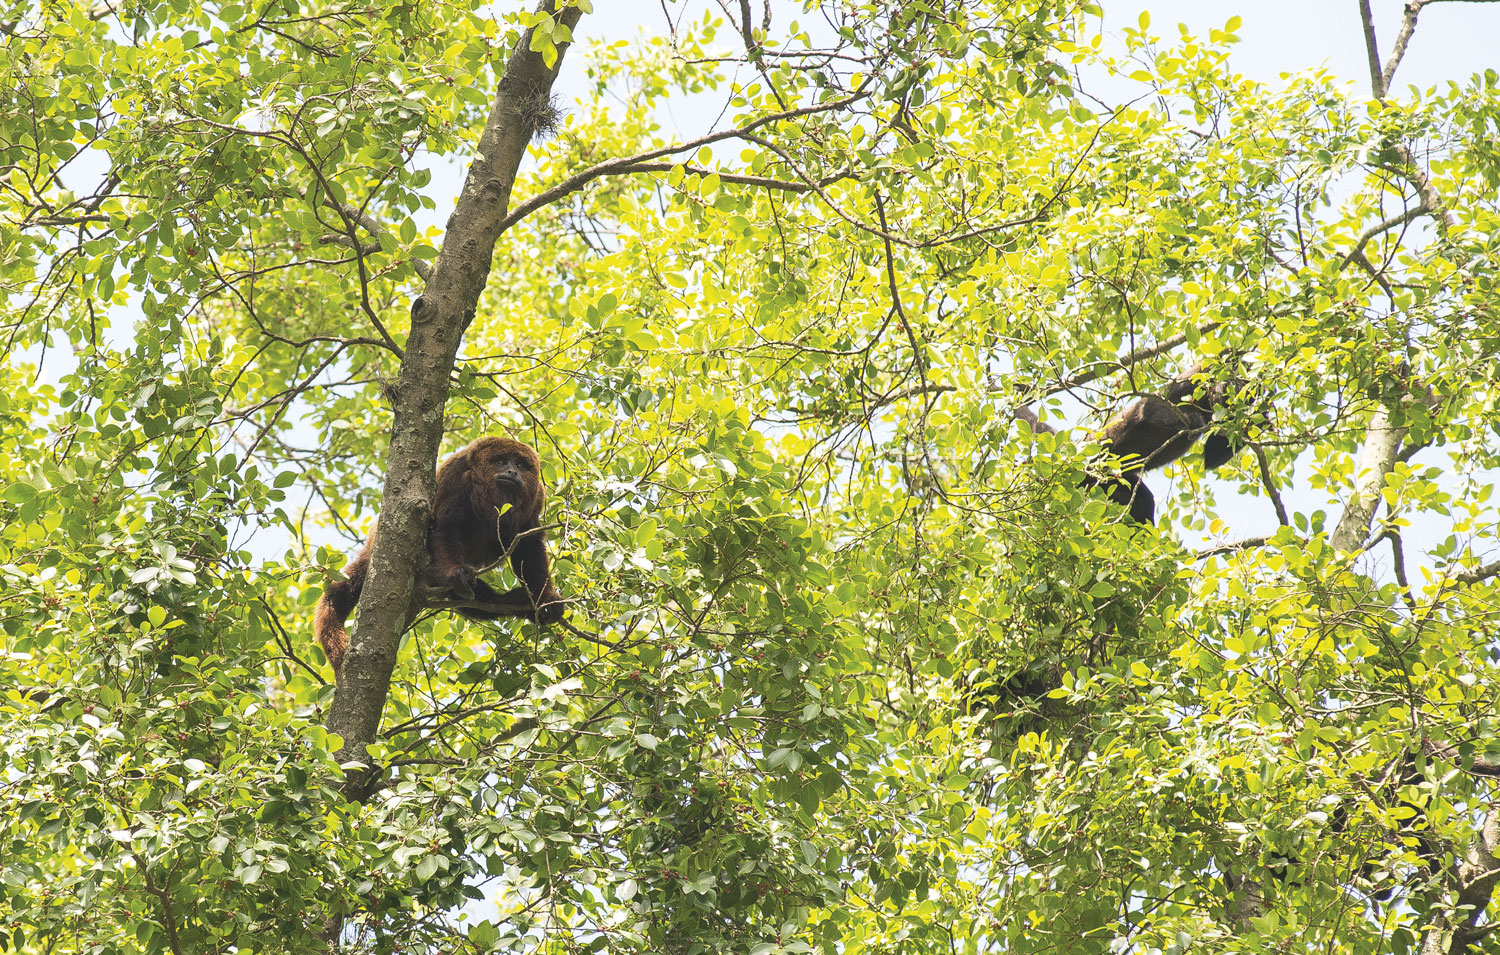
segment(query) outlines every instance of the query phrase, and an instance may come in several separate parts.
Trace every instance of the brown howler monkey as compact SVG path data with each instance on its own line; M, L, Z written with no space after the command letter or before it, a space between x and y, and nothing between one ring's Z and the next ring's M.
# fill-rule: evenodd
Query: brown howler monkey
M538 454L530 447L514 440L486 435L451 456L438 468L432 514L427 531L428 565L421 583L427 592L488 604L512 604L530 609L526 615L544 625L562 618L564 605L551 580L549 562L539 520L545 498ZM316 609L314 630L337 677L349 640L344 625L362 593L374 540L373 534L344 572L347 579L328 584ZM520 585L502 594L476 575L496 563L507 554ZM457 612L474 620L495 619L502 614L475 608L459 608Z
M1105 424L1098 434L1106 451L1121 460L1119 476L1086 478L1083 485L1106 487L1110 499L1128 508L1131 518L1138 523L1154 523L1155 498L1142 479L1146 471L1161 468L1185 455L1202 435L1204 466L1212 471L1230 461L1243 443L1243 439L1219 433L1203 434L1210 425L1216 408L1225 402L1227 396L1246 387L1243 378L1217 383L1204 380L1198 367L1168 383L1161 395L1145 395ZM1024 406L1015 410L1015 416L1031 425L1034 431L1055 432L1051 427L1038 421L1034 412Z

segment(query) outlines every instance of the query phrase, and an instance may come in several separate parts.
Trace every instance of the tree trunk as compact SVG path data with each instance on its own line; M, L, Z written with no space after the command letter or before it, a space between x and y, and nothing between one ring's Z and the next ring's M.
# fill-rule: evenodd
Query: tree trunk
M510 57L461 194L448 223L443 247L421 297L414 303L411 325L393 402L393 422L375 547L326 728L344 738L340 761L362 761L379 728L400 639L419 599L414 582L426 563L426 537L449 384L458 349L485 286L519 166L541 118L548 114L551 90L568 44L557 43L557 56L550 68L531 45L535 27L525 33ZM566 7L557 13L558 0L542 0L537 12L551 15L571 31L581 16L579 7ZM362 799L370 773L358 770L345 774L344 791L348 798Z
M1394 467L1406 429L1393 426L1391 405L1400 398L1393 398L1382 404L1371 416L1365 442L1356 460L1353 491L1330 541L1334 547L1344 551L1354 551L1362 545L1369 531L1372 520L1381 502L1386 477Z
M1500 813L1492 811L1486 814L1463 861L1455 867L1455 890L1452 896L1452 909L1438 914L1424 936L1421 955L1446 955L1465 950L1489 934L1490 927L1481 928L1477 925L1487 910L1500 878L1500 861L1495 856L1500 850Z

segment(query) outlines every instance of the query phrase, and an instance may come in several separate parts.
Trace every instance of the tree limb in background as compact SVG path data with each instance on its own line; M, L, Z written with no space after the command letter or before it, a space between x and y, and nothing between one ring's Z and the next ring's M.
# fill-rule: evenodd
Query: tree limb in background
M1393 425L1402 394L1385 397L1372 415L1368 425L1366 441L1356 461L1353 493L1330 540L1336 548L1351 552L1361 547L1380 502L1385 479L1397 462L1406 428ZM1367 230L1341 264L1340 269L1363 255L1364 245L1375 235L1408 222L1423 214L1433 216L1441 233L1445 234L1452 218L1446 204L1407 146L1397 144L1396 149L1405 166L1397 172L1417 189L1421 201L1419 206ZM1408 22L1404 25L1397 52L1388 68L1382 68L1369 0L1359 0L1374 98L1383 102L1395 65L1410 38L1421 0L1412 0L1407 7Z
M841 109L868 97L871 85L867 82L850 95L833 101L792 109L758 118L742 127L709 134L689 141L653 149L631 156L606 160L571 176L562 182L521 203L501 220L501 231L507 229L537 210L575 192L595 179L608 174L637 171L649 161L700 148L705 145L737 138L756 141L747 134L751 131L775 122ZM807 178L805 182L810 188L817 189L824 180ZM841 174L829 182L845 177Z
M1433 907L1436 915L1425 934L1421 950L1422 955L1448 955L1466 949L1493 931L1494 926L1479 926L1478 922L1487 911L1491 897L1500 881L1500 813L1492 810L1485 815L1463 859L1454 869L1452 877L1457 883L1451 898Z

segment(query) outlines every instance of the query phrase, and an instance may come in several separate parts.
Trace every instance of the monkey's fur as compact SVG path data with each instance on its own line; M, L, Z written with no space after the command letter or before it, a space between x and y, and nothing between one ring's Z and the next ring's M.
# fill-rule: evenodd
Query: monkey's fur
M1203 459L1206 469L1214 470L1231 460L1238 449L1237 443L1222 433L1203 434L1212 421L1215 408L1243 382L1211 383L1198 378L1196 369L1184 377L1169 382L1161 395L1145 395L1104 426L1101 434L1106 451L1122 460L1119 478L1093 482L1107 485L1110 499L1129 508L1131 518L1140 523L1154 523L1155 497L1141 479L1146 471L1160 468L1184 456L1203 435Z
M1169 382L1160 395L1145 395L1105 424L1098 434L1107 453L1121 460L1118 476L1086 478L1084 485L1106 487L1110 499L1128 508L1131 519L1139 523L1154 523L1155 502L1153 494L1143 481L1144 472L1160 468L1184 456L1202 436L1204 466L1212 471L1231 460L1244 442L1243 436L1204 432L1210 426L1216 408L1225 402L1227 397L1247 386L1241 378L1219 383L1204 380L1198 367ZM1015 417L1028 422L1034 431L1053 433L1055 429L1038 421L1034 412L1024 406L1015 410Z
M565 606L553 583L539 519L545 499L538 454L527 445L507 438L485 436L451 456L438 468L432 514L427 537L429 562L421 582L427 593L487 604L511 604L531 609L527 616L543 624L560 620ZM344 623L357 604L364 585L375 538L373 534L345 570L346 579L327 585L315 613L314 632L337 676L349 643ZM502 594L476 576L508 553L519 585ZM460 608L458 613L475 620L495 619L502 614L476 608Z

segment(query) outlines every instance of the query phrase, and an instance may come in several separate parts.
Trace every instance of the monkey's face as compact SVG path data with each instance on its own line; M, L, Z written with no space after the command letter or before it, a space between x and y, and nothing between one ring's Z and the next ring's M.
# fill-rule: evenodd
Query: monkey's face
M526 486L530 481L534 481L535 477L530 475L530 467L529 462L515 456L508 456L496 462L493 479L497 487L501 489L518 490Z
M488 486L492 498L512 504L518 512L533 514L540 510L544 497L539 458L530 447L510 439L484 438L471 447L470 473L477 486Z

